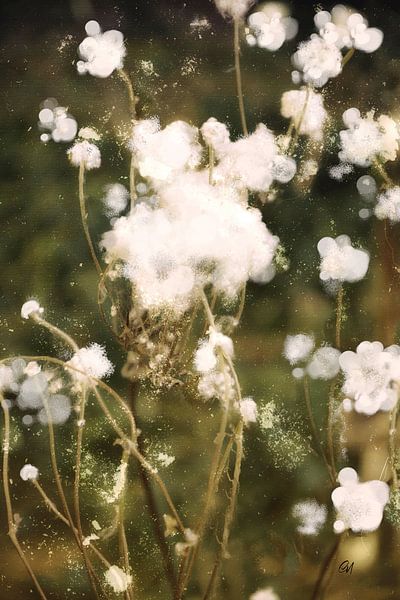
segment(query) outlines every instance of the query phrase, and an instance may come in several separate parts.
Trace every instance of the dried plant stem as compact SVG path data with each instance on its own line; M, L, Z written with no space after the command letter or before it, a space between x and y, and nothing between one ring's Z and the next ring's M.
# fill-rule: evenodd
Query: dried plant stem
M342 283L339 288L337 293L336 306L336 313L335 336L335 344L337 349L340 350L341 348L341 332L343 317L343 312L344 288Z
M388 174L385 168L381 162L377 159L376 159L372 162L372 166L382 179L384 183L384 187L390 187L394 186L394 183L392 179Z
M246 118L244 102L243 95L243 91L241 70L240 61L240 25L241 21L238 19L234 19L234 53L235 65L236 83L237 97L238 99L240 116L243 134L246 136L248 135L248 130Z
M209 183L210 185L214 185L213 174L215 162L215 155L214 148L210 145L208 146L209 162L208 166L209 172Z
M3 456L2 467L2 471L3 487L5 499L8 525L8 534L19 556L31 578L34 585L39 595L42 600L48 600L28 561L25 556L17 537L17 526L14 520L11 495L9 483L9 461L10 439L10 418L8 404L1 395L0 401L3 412L4 418Z
M214 597L216 585L221 564L223 559L228 556L228 544L236 506L238 491L243 453L243 422L241 418L238 429L235 435L236 456L231 491L228 508L225 517L222 539L215 563L213 569L203 600L210 600Z
M336 383L332 382L330 386L329 392L328 403L328 412L327 435L328 456L330 462L333 481L336 482L337 476L334 443L334 423L335 401L335 397Z
M297 143L300 133L301 126L303 122L308 104L312 88L309 84L306 89L306 94L304 102L298 121L296 122L292 120L293 128L291 129L289 128L291 135L294 129L294 135L289 144L288 153L289 155L293 153Z
M39 325L44 327L51 333L62 340L65 343L71 347L74 352L78 352L79 347L75 341L66 333L62 330L47 321L37 314L33 314L32 319Z
M395 406L392 410L390 414L389 437L389 458L391 467L392 477L392 486L394 490L398 490L398 481L396 451L397 422L399 403L398 399Z
M85 168L84 162L82 160L79 167L79 197L82 225L92 259L99 277L102 277L102 269L98 260L91 237L87 221L88 214L87 213L85 197L84 190Z
M348 63L354 54L355 52L355 48L353 47L349 49L342 59L342 68Z
M310 600L322 600L326 589L326 585L324 589L324 582L328 579L330 569L333 562L338 552L342 539L342 534L337 536L335 541L330 551L322 565Z
M129 99L129 103L132 126L135 122L137 117L137 113L136 109L137 99L134 92L133 85L131 79L128 74L124 69L120 69L117 71L119 76L124 83L127 89ZM137 195L135 187L135 170L134 157L133 152L131 156L129 177L130 185L130 190L131 210L134 205L137 199Z
M330 477L333 484L334 482L332 471L331 467L326 457L317 428L314 417L312 407L311 401L309 379L306 374L303 379L303 383L304 397L311 430L312 436L313 436L317 451L322 458L327 468Z
M117 515L118 528L119 540L120 554L124 564L125 571L128 575L131 571L129 556L129 552L126 535L124 520L124 514L125 498L127 485L127 481L125 481L124 487L118 500ZM133 600L133 596L132 583L130 583L125 593L126 600ZM124 449L121 461L122 463L128 466L129 458L129 451L125 450Z

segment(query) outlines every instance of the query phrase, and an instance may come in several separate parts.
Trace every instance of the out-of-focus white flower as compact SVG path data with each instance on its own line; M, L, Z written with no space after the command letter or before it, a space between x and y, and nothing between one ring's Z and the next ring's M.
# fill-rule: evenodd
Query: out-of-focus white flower
M376 205L374 209L374 212L378 219L382 220L385 219L389 219L392 223L396 223L400 221L400 187L396 186L387 190L378 196Z
M204 140L207 145L218 151L218 153L222 153L224 149L230 144L230 136L228 128L225 124L220 122L212 116L201 126L200 130Z
M340 139L341 149L339 153L339 157L342 162L348 162L363 167L370 166L373 161L377 159L384 162L395 160L399 146L400 133L396 122L387 115L382 115L375 119L373 112L367 113L365 117L361 117L360 111L355 108L350 108L343 113L343 120L347 129L340 131Z
M60 394L51 395L47 400L47 409L44 407L39 410L38 417L39 422L46 425L50 422L56 425L62 425L67 421L71 413L71 401L67 396Z
M331 280L341 282L355 282L364 278L368 269L369 263L369 254L364 250L357 249L352 246L350 238L346 235L341 235L334 239L330 237L325 237L320 240L317 245L318 251L321 257L320 272L320 279L325 282Z
M323 128L328 114L324 108L322 95L311 90L292 90L283 93L281 100L281 114L286 118L291 118L297 131L303 135L308 135L316 140L322 139Z
M217 353L218 349L222 351L225 356L232 357L233 355L233 343L231 338L223 334L213 327L209 329L209 330L207 339L201 341L195 355L194 361L196 370L201 373L204 373L212 370L216 367L218 359Z
M311 358L311 359L306 368L308 375L313 379L319 379L328 380L334 378L338 373L340 369L339 363L340 351L335 348L328 346L323 346L315 351Z
M312 34L309 40L299 44L298 49L292 57L293 64L298 71L295 79L302 79L305 83L309 83L316 87L321 87L326 84L329 79L337 76L341 73L342 67L342 54L335 44L328 42L316 34Z
M246 39L249 45L253 46L257 45L270 51L275 51L279 49L286 40L292 39L296 36L298 29L297 21L289 16L285 5L273 2L265 4L262 9L251 14L248 19L248 25Z
M123 68L123 60L126 54L126 50L122 33L116 30L110 30L102 33L99 24L95 21L89 21L85 28L88 35L79 45L78 52L81 59L77 63L77 67L78 73L83 74L88 73L96 77L105 78L111 75L114 70Z
M334 524L334 532L341 533L347 529L351 529L354 532L369 532L377 530L383 518L383 510L389 499L389 486L383 481L375 480L359 483L357 472L351 468L344 468L339 472L338 479L340 486L333 491L331 495L332 501L337 513L337 519Z
M103 199L103 203L106 209L107 216L111 217L115 217L121 214L126 208L128 204L129 197L129 193L127 189L123 185L119 183L114 183L116 184L107 185L105 189L106 194Z
M24 481L28 481L28 480L32 481L37 479L39 475L39 471L38 468L30 464L26 464L21 468L20 472L20 476Z
M0 392L2 392L9 389L13 386L15 382L15 378L14 373L12 368L6 365L0 363Z
M108 585L112 588L115 593L121 593L126 591L132 582L132 575L128 574L117 565L113 565L105 572L105 578Z
M36 375L41 372L41 366L35 361L31 361L25 366L23 373L29 377Z
M184 529L185 542L180 542L175 545L175 551L178 556L182 556L186 553L188 549L194 547L198 542L199 536L189 528Z
M397 365L399 364L400 348L394 344L385 349L379 341L372 342L364 341L357 346L356 352L348 351L343 352L339 359L340 366L344 374L344 382L342 390L344 394L354 401L354 408L357 412L369 415L374 414L380 410L389 411L394 407L397 401L397 392L392 385L393 381L397 379Z
M313 536L318 534L320 530L326 521L327 515L327 510L325 506L319 504L313 499L296 503L293 507L292 512L293 517L299 521L299 525L297 526L297 530L300 534Z
M367 201L374 200L376 196L377 189L377 185L375 180L372 176L368 175L364 175L359 178L356 183L357 190L360 195Z
M105 349L97 343L94 343L89 346L79 349L65 365L72 367L69 371L72 377L80 381L84 380L87 376L101 379L109 375L113 372L114 368L112 364L109 360L106 355ZM76 369L83 372L82 374L74 369Z
M247 397L240 400L239 407L240 413L245 424L249 426L249 423L254 423L257 421L258 411L257 405L255 401L251 397Z
M42 107L39 113L39 127L42 131L47 129L50 133L40 137L42 141L47 141L51 138L56 142L68 142L73 140L76 135L78 127L76 120L68 113L67 108L58 105L55 99L51 98L42 103Z
M279 596L275 593L272 587L268 587L268 588L261 589L252 594L249 598L249 600L280 600Z
M216 7L222 16L234 19L235 20L242 19L246 14L252 5L254 4L255 0L215 0Z
M21 312L21 317L24 319L28 319L35 316L39 316L43 314L44 310L39 304L36 300L30 300L26 302L22 305Z
M95 141L99 141L101 138L100 134L94 129L91 127L84 127L79 130L78 135L81 140Z
M330 14L328 11L321 11L317 12L314 18L315 23L320 35L330 43L336 44L338 48L355 48L367 53L371 53L378 49L382 43L383 39L383 34L381 30L368 27L368 21L360 14L356 13L351 9L343 5L337 5L332 10Z
M314 347L315 342L313 336L308 335L304 334L297 334L295 335L288 335L285 340L284 345L284 349L283 353L284 357L288 360L291 365L294 365L302 361L307 359Z
M136 165L142 177L148 177L157 182L163 182L169 180L185 170L195 168L201 162L202 148L198 141L198 129L183 121L174 121L161 130L158 119L153 118L139 121L134 125L129 145L134 155Z
M67 152L69 159L74 166L79 167L82 163L87 171L101 167L101 156L99 148L94 144L86 140L82 141L77 141Z

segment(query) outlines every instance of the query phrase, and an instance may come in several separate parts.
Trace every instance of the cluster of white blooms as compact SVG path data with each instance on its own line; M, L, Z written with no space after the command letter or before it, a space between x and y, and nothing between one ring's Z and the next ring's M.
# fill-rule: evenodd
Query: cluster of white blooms
M216 7L222 16L230 18L237 20L242 19L246 14L252 5L254 4L255 0L215 0Z
M42 130L46 130L50 133L42 133L40 137L41 141L47 142L51 139L56 142L68 142L73 140L77 134L78 126L76 120L68 112L67 108L58 105L57 100L50 98L43 102L39 115L39 128Z
M341 73L342 67L342 55L340 51L334 43L330 43L316 34L312 34L309 40L300 43L298 49L292 57L293 64L296 70L292 74L293 82L298 83L301 81L308 83L316 87L321 87L326 84L329 79L337 76Z
M400 378L400 347L395 344L384 349L383 345L378 341L372 342L364 341L357 346L356 352L346 351L341 354L339 362L344 375L343 393L348 397L344 405L347 411L351 406L349 400L353 400L355 412L371 415L379 411L389 411L396 405L398 392L392 384Z
M209 185L207 171L184 173L161 189L156 202L151 204L143 202L136 205L128 216L121 217L114 222L112 230L103 235L102 246L106 251L106 260L121 259L124 264L123 275L132 281L141 307L148 309L167 308L178 315L190 307L199 287L211 283L218 292L232 298L248 279L262 283L271 279L271 265L279 240L269 232L262 220L261 212L245 205L236 189L222 185Z
M198 385L198 389L201 396L206 400L214 398L218 398L222 401L229 399L233 397L234 382L229 372L224 366L224 361L220 362L222 357L233 358L234 349L231 338L223 334L213 327L208 330L208 337L200 341L194 357L194 365L197 372L201 374Z
M129 193L125 186L119 183L111 184L105 187L105 195L103 198L103 202L107 216L111 218L118 216L127 208L129 196Z
M294 335L289 335L285 338L283 355L288 360L291 365L295 365L307 359L313 350L315 342L312 336L304 334L298 334Z
M79 140L66 152L73 166L80 167L82 164L86 170L92 170L100 167L101 163L101 155L98 146L86 140Z
M252 594L249 598L249 600L280 600L279 596L274 592L273 588L269 587L267 588L261 589Z
M298 29L298 25L296 20L287 15L286 5L274 3L263 4L262 9L251 14L248 19L248 28L246 28L246 39L249 45L253 46L257 45L270 51L275 51L279 49L286 40L291 40L296 36Z
M88 73L96 77L105 78L111 75L114 70L122 68L126 50L122 33L116 30L112 30L102 33L100 26L96 21L89 21L85 27L86 33L89 35L79 44L78 52L81 59L77 63L77 67L78 73L83 74Z
M239 404L239 410L242 418L245 424L248 425L257 421L258 411L257 405L255 401L250 397L246 397L241 400Z
M281 114L286 118L290 118L299 133L303 135L307 135L316 140L321 140L323 131L324 124L327 118L327 113L324 107L322 95L310 89L308 90L303 89L299 90L291 90L283 93L281 100Z
M318 243L317 247L321 258L320 271L320 279L325 282L329 281L342 282L355 282L364 278L368 269L369 263L369 254L364 250L354 248L351 244L350 238L346 235L340 235L335 239L327 237L322 238Z
M136 166L143 177L148 177L156 182L161 182L169 180L186 169L193 169L199 165L202 155L202 148L198 141L198 129L183 121L174 121L162 129L157 118L139 120L134 126L129 146L134 156Z
M20 477L25 481L30 481L35 480L39 477L39 472L38 468L30 464L26 464L21 468L20 473Z
M343 113L343 121L348 129L340 131L340 139L341 149L339 153L339 157L341 161L351 163L363 167L370 166L373 161L378 159L383 162L395 160L399 145L400 134L399 129L395 121L386 115L382 115L375 119L373 112L367 113L365 117L361 116L360 111L356 108L350 108Z
M107 357L104 347L96 343L93 343L85 348L80 348L66 364L66 365L70 367L69 372L74 379L78 381L84 381L87 376L101 379L111 374L115 368Z
M372 53L379 48L383 40L383 34L381 30L368 27L368 22L362 15L343 5L336 5L331 12L322 10L317 12L314 18L314 22L321 36L330 43L336 44L338 48L354 48L368 53Z
M327 515L327 510L325 506L319 504L314 500L308 500L296 503L293 507L292 512L293 517L299 521L299 525L297 526L297 530L300 534L312 536L317 535L326 521Z
M351 468L344 468L339 472L338 480L341 485L332 492L331 496L333 504L337 512L337 519L334 524L334 532L341 533L347 529L351 529L354 533L375 531L379 526L383 517L383 511L389 499L389 486L383 481L375 480L359 483L357 472Z
M314 352L306 368L307 374L313 379L329 380L335 378L340 369L339 361L340 351L335 348L328 346L322 346Z
M378 196L376 205L374 209L374 212L377 218L381 220L385 219L389 219L392 223L396 223L400 221L400 187L396 186L387 190Z
M43 314L44 310L36 300L29 300L22 305L21 312L21 317L24 319L28 319L36 315L39 316Z
M122 593L126 591L132 582L132 575L128 574L117 565L111 565L105 574L105 578L108 585L112 588L115 593Z

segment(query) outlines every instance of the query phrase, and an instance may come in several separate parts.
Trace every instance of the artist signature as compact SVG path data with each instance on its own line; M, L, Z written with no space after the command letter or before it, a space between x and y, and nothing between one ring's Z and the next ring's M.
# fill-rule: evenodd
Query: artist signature
M352 574L354 565L354 561L350 563L350 561L346 560L345 560L339 565L338 572L341 573L348 574Z

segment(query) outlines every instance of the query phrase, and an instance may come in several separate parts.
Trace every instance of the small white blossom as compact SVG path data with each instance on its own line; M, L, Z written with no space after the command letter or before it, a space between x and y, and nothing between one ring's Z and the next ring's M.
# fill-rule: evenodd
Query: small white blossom
M187 550L195 546L198 542L199 536L189 528L184 529L185 542L180 542L175 545L175 551L178 556L182 556L186 554Z
M242 19L246 14L252 5L254 4L255 0L215 0L216 7L222 16L231 18L235 20Z
M21 312L21 317L24 319L29 319L29 318L43 314L44 310L39 304L36 300L30 300L26 302L22 305Z
M26 464L21 468L20 473L20 477L25 481L32 481L37 479L39 475L39 470L34 466L30 464Z
M86 140L82 141L77 141L67 152L69 159L74 166L79 167L82 163L87 171L101 167L101 156L99 148L94 144Z
M351 9L342 5L337 5L332 10L330 14L328 11L318 11L314 18L315 24L321 36L329 42L336 44L338 48L354 48L370 54L379 48L383 40L383 34L381 30L368 27L368 21L360 14L356 13Z
M99 24L95 21L89 21L86 26L86 31L89 35L80 44L78 50L79 55L82 60L77 62L77 67L78 73L83 74L88 73L96 77L105 78L111 75L114 70L122 68L126 50L122 33L116 30L112 30L102 33Z
M400 221L400 187L396 186L387 190L378 196L377 203L375 207L374 212L377 218L381 220L386 219L390 220L392 223L396 223Z
M105 191L106 193L103 199L103 203L106 209L106 213L108 217L115 217L120 215L126 208L128 204L129 197L129 193L127 189L121 183L117 183L106 186Z
M268 587L268 588L261 589L252 594L249 598L249 600L280 600L279 596L275 593L272 587Z
M257 422L258 411L256 402L250 397L246 397L248 398L243 398L240 402L239 407L240 413L245 424L247 425Z
M341 149L339 153L339 159L343 162L348 162L363 167L370 166L374 161L378 159L383 162L395 160L399 146L400 133L396 122L387 115L382 115L375 119L373 112L367 113L365 117L362 117L359 110L355 108L347 109L343 114L343 120L347 128L339 132L340 138Z
M216 118L211 117L205 122L203 124L200 129L203 138L206 144L216 150L220 153L230 144L230 136L228 128L226 124L219 122Z
M304 334L298 334L294 335L288 335L285 340L284 345L284 349L283 353L284 357L288 360L291 365L294 365L302 361L307 359L314 347L314 339L312 336Z
M312 90L292 90L283 93L281 100L281 114L286 118L291 118L297 131L303 135L307 135L316 140L321 140L323 131L324 124L327 118L327 113L324 107L322 95Z
M327 515L327 510L325 506L319 504L314 500L308 500L296 503L292 510L293 516L299 521L299 525L297 526L297 530L300 534L312 536L317 535L326 521Z
M109 375L113 372L114 368L112 364L107 357L104 348L98 344L94 343L89 346L79 349L65 365L72 367L69 371L72 377L80 381L84 380L86 377L85 375L99 379L101 379ZM74 369L76 369L83 372L82 374Z
M116 565L112 565L105 573L105 578L108 585L112 588L115 593L121 593L126 591L132 582L132 576L126 572Z
M322 238L318 243L317 247L321 258L320 271L320 279L325 282L331 280L341 282L355 282L364 278L368 269L369 263L369 254L364 250L354 248L351 244L350 238L346 235L340 235L335 239L328 237Z
M226 356L231 357L233 356L233 343L231 338L223 334L213 327L210 327L208 334L208 338L200 342L197 351L196 350L194 361L196 370L201 373L205 373L214 369L217 365L218 356L217 353L218 349L222 351Z
M334 524L334 532L341 533L347 529L351 529L354 533L363 532L369 532L377 530L383 518L383 510L389 499L389 486L383 481L375 480L359 483L357 472L351 468L344 468L339 472L338 479L340 486L333 491L331 495L332 501L337 513L337 519Z
M342 67L342 54L335 44L328 42L316 34L312 34L309 40L300 43L298 49L292 57L292 61L295 67L298 71L298 75L305 83L309 83L316 87L321 87L326 84L329 79L337 76L341 73Z
M313 379L319 379L328 380L334 378L338 373L340 369L339 363L340 351L330 346L323 346L315 351L311 358L311 359L306 368L308 375Z
M287 40L293 39L297 33L298 29L297 21L288 16L282 12L283 5L270 4L266 4L262 9L251 14L248 19L248 25L246 39L249 45L253 46L255 45L273 52L279 49L283 44Z

